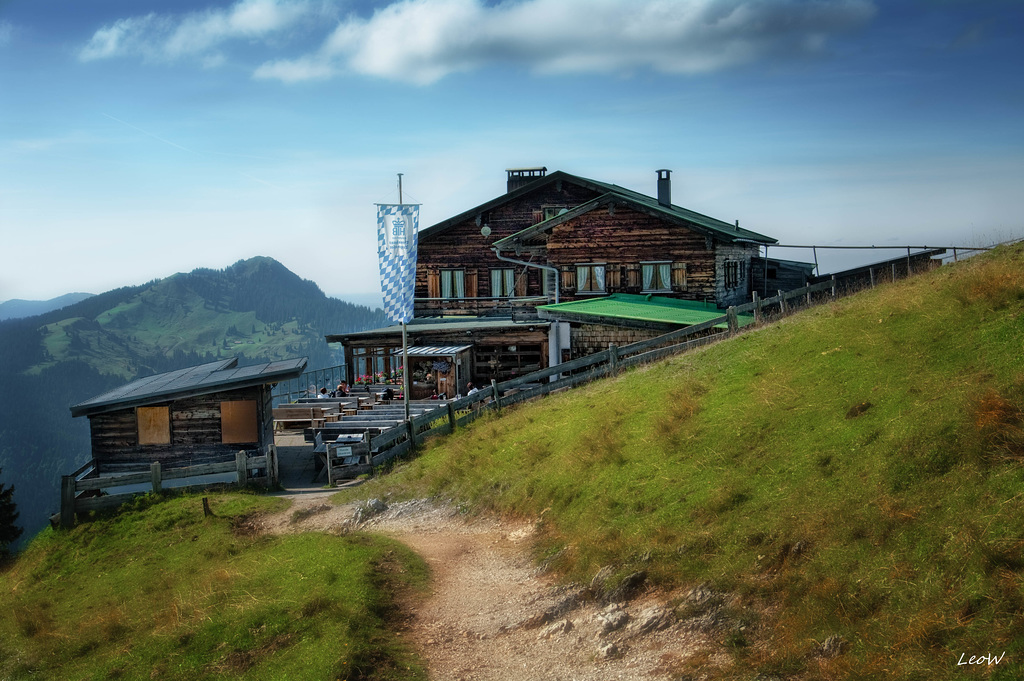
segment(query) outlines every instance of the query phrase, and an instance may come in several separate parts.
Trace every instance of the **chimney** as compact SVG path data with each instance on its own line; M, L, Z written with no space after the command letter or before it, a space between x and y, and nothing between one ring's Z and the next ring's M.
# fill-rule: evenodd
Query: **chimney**
M658 175L657 190L657 198L660 205L667 207L671 207L671 170L665 169L660 169L656 171Z
M507 194L523 185L527 184L546 175L547 167L534 167L532 168L512 168L506 169L507 175Z

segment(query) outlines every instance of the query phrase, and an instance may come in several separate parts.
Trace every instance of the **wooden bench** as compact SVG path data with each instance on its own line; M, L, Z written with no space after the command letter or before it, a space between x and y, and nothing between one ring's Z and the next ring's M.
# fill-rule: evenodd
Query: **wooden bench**
M284 405L273 409L272 416L276 427L283 428L291 425L308 424L313 428L321 427L325 422L334 420L341 415L330 407L298 405Z

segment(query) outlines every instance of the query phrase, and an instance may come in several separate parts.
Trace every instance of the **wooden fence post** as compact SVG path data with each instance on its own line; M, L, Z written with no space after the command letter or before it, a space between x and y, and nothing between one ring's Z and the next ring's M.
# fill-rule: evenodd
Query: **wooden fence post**
M407 428L408 432L408 438L410 442L410 447L413 448L416 446L415 427L414 429L411 417L406 423Z
M778 293L781 299L780 303L781 313L784 317L788 312L788 303L786 299L784 291L779 290Z
M451 401L449 401L446 406L449 420L450 424L450 432L453 433L456 431L457 425L457 415Z
M74 476L68 475L64 475L61 479L61 503L60 524L62 528L69 529L75 526L75 512L74 508L76 489L76 481Z
M159 494L162 490L162 476L161 465L159 461L155 461L151 463L151 468L152 490L154 494Z
M493 394L493 398L495 406L495 411L500 411L501 407L499 391L498 392L497 384L495 379L491 379L491 385Z
M875 276L874 272L873 267L869 267L870 282L871 288L875 288Z
M732 335L736 334L739 330L737 313L734 306L729 306L727 309L727 317L728 333Z
M247 465L246 454L244 450L239 450L236 454L236 465L238 476L238 484L241 488L246 485L248 477L247 472Z
M277 450L275 444L271 444L267 446L268 468L268 476L270 476L270 480L268 482L268 487L276 487L279 482L279 462Z
M754 304L754 311L755 323L760 323L762 320L762 311L761 300L759 295L757 291L753 291L752 296Z
M837 281L835 275L832 275L831 280L831 296L833 301L837 300Z
M618 347L614 343L609 345L608 352L609 350L609 360L611 371L613 375L618 373L619 365Z

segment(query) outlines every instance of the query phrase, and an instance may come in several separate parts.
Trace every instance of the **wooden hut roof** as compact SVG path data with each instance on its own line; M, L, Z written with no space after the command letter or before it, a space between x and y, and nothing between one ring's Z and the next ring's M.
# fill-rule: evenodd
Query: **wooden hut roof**
M249 366L238 367L238 358L231 358L192 367L141 378L75 405L70 408L73 417L86 416L185 397L207 394L286 380L299 377L305 369L308 359L303 357Z

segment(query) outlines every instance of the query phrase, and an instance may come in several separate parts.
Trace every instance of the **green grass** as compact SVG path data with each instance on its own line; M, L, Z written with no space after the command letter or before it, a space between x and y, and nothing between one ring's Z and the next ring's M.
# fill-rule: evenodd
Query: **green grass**
M70 532L43 531L0 579L0 678L141 679L361 679L377 681L426 678L422 667L392 633L396 596L421 592L426 582L426 566L400 544L383 538L357 534L340 537L317 533L263 538L245 530L246 515L285 508L282 500L239 494L211 496L215 517L204 518L200 498L189 496L163 500L143 499L119 514L83 523Z
M747 613L757 613L755 645L733 647L734 665L721 673L749 679L752 672L816 678L953 679L977 674L1006 679L1024 677L1024 359L1024 246L1018 245L810 310L734 339L477 422L456 436L434 440L419 457L357 494L438 495L484 510L538 519L543 531L536 550L567 578L587 582L603 565L614 565L619 576L644 568L654 582L670 589L705 582L741 596ZM960 656L1007 651L1003 664L984 670L956 665ZM827 660L815 656L816 646L835 633L849 642L843 655Z

